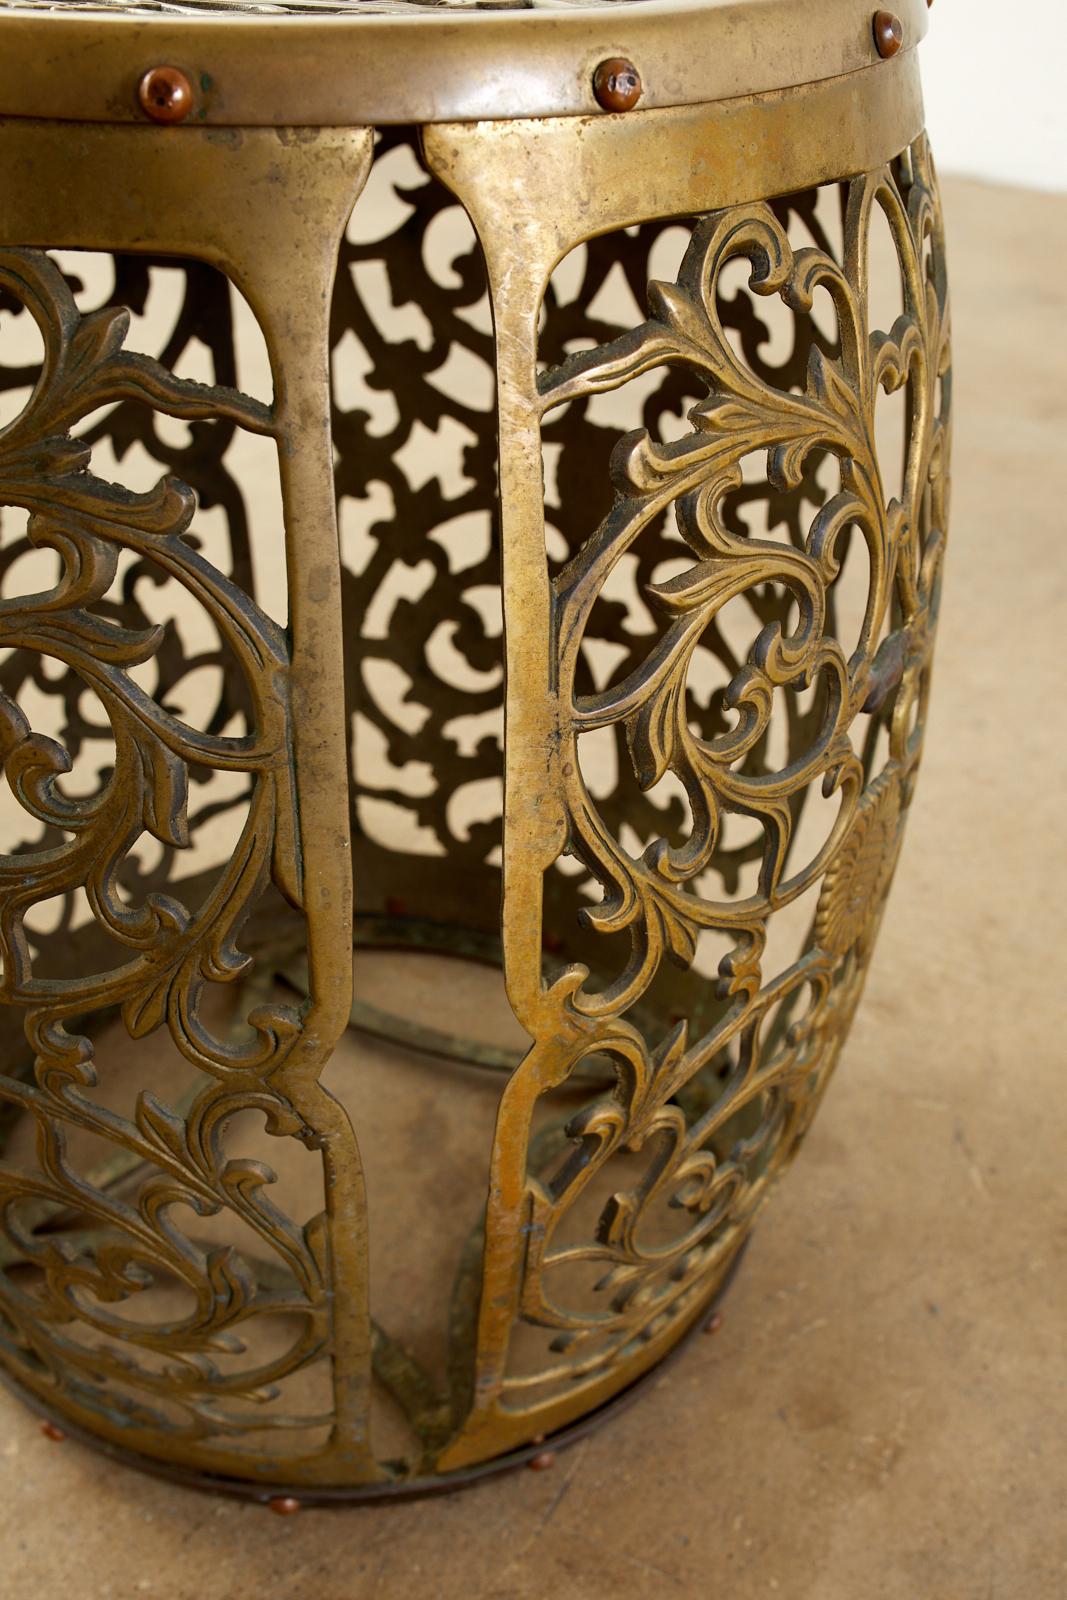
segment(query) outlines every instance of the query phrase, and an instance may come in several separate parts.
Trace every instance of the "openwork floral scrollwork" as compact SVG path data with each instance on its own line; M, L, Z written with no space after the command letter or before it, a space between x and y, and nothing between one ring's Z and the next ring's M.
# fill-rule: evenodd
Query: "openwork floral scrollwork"
M617 498L608 519L557 579L560 691L572 699L577 655L594 602L621 556L671 505L695 561L688 570L648 589L647 599L668 624L651 656L622 682L596 695L576 697L565 758L573 849L607 885L606 901L586 914L600 931L630 930L635 948L631 966L602 998L581 997L590 1010L623 1008L640 995L665 951L688 964L700 927L746 928L798 895L822 872L850 825L863 785L861 762L847 735L869 693L874 652L896 595L905 629L924 613L934 562L919 559L923 502L940 447L935 391L943 368L941 313L934 286L920 278L919 242L932 221L928 191L911 186L911 212L888 173L853 185L847 208L848 257L841 265L816 248L793 249L782 225L765 204L720 214L697 226L677 285L650 285L651 320L612 345L579 354L542 382L546 409L668 363L684 367L708 395L689 415L693 430L675 443L659 444L642 431L623 439L612 462ZM795 312L808 313L817 289L827 290L837 314L842 354L835 362L813 344L803 393L775 388L739 359L724 332L716 299L720 274L738 256L753 263L749 289L758 296L779 295ZM685 786L694 823L681 849L655 840L637 863L624 856L602 822L582 777L579 738L586 730L623 723L639 782L648 790L671 769ZM694 735L685 689L692 652L731 598L774 583L795 603L793 625L767 624L723 695L735 726L712 740ZM840 467L840 486L815 517L802 548L737 534L723 522L723 498L742 486L741 459L766 450L768 481L779 492L797 488L813 451L829 451ZM757 894L741 900L711 900L687 889L714 860L722 818L730 810L758 819L766 835ZM883 207L899 244L909 306L889 333L869 332L864 295L864 262L871 207ZM821 686L822 724L815 738L777 773L745 774L745 758L766 734L778 690ZM907 503L885 501L872 422L879 389L891 392L907 382L916 404L906 473ZM853 529L865 540L871 570L866 610L855 648L827 633L827 600ZM787 869L795 797L816 781L843 800L837 825L813 859Z
M531 1057L530 1080L557 1084L591 1058L613 1071L616 1086L571 1117L562 1146L530 1145L525 1218L530 1237L521 1273L520 1314L551 1341L504 1380L502 1404L558 1420L610 1388L614 1364L656 1347L721 1281L774 1177L798 1145L838 1053L861 989L918 762L944 539L948 416L948 317L937 203L924 142L891 167L854 180L843 190L843 252L791 242L780 206L744 205L697 220L677 282L650 284L648 321L609 343L578 351L540 379L544 411L618 387L659 367L681 368L696 400L682 435L663 442L641 428L620 439L611 462L614 504L554 580L561 717L560 767L568 822L567 848L603 890L581 915L596 934L628 933L631 957L621 968L568 966L551 988L559 1040ZM661 625L643 661L593 693L579 687L583 638L615 566L673 515L689 563L644 592ZM601 728L622 729L638 783L649 791L671 773L686 793L691 825L683 838L654 837L638 857L625 848L585 779L582 736ZM808 335L806 368L779 376L726 333L723 275L738 260L747 263L749 296L778 299L803 323L821 295L832 305L837 338ZM723 691L724 725L706 733L687 686L694 653L739 597L779 597ZM788 539L750 531L731 510L748 457L765 454L768 494L785 498L799 490L814 460L829 461L836 477L809 521ZM703 1029L646 1010L665 959L689 969L705 932L728 942L718 973L719 1014ZM724 820L734 812L762 829L758 875L751 891L730 897L714 884ZM896 256L904 308L887 331L872 323L869 248L875 217L884 217ZM907 397L902 494L887 489L874 426L880 394ZM835 591L851 539L866 548L866 591L857 635L844 638L836 624ZM784 966L768 964L769 940L779 915L815 895L799 954ZM808 694L813 712L792 720L785 755L768 763L768 731L788 698ZM816 790L833 810L820 835L799 830L802 802Z
M236 926L272 865L291 896L298 900L284 693L286 647L283 632L184 540L196 505L191 491L172 478L139 495L93 477L87 446L71 434L76 424L102 406L132 398L180 417L230 416L258 432L271 432L270 410L236 393L177 380L152 361L121 349L129 314L113 309L82 317L56 266L41 254L7 252L0 267L0 284L32 313L46 341L43 368L31 400L0 437L0 500L27 511L30 543L56 551L62 572L51 592L0 601L0 638L7 649L38 650L75 669L108 714L115 747L114 769L97 794L75 800L64 795L59 781L71 764L61 744L30 729L18 707L6 699L1 707L5 777L26 811L44 825L73 836L61 847L8 859L1 872L4 902L0 925L4 997L30 1005L47 994L51 1015L65 993L78 1012L120 1002L135 1036L168 1017L178 1040L193 1055L223 1067L230 1056L199 1033L189 993L205 981L235 972L242 964L231 943ZM132 631L94 614L93 607L111 589L123 549L151 560L204 607L243 666L253 706L252 730L236 738L209 734L182 723L141 688L131 673L160 649L162 627ZM188 845L188 770L193 766L257 774L242 843L208 907L196 916L170 895L150 892L142 906L131 906L119 887L118 870L144 830L172 848ZM98 923L134 956L110 972L45 985L35 978L23 920L30 904L83 885ZM272 849L276 828L288 848Z
M282 275L256 287L258 232L227 257L279 383L269 404L238 386L236 286L207 264L116 256L109 302L86 311L68 252L0 249L0 308L40 331L40 368L0 371L0 395L28 394L0 431L0 754L21 832L0 861L0 1344L6 1366L39 1399L90 1430L196 1473L345 1490L478 1464L569 1425L648 1370L713 1300L777 1177L808 1129L862 992L921 757L946 520L950 384L947 293L936 189L925 141L846 183L693 215L726 191L681 164L652 201L625 187L555 219L511 181L538 149L579 147L587 119L441 129L385 131L339 252L325 250L313 304L318 356L299 372ZM382 1186L375 1258L348 1095L373 1139L397 1137L405 1166ZM183 273L181 308L157 357L128 348L150 275ZM449 1032L464 997L430 1001L447 955L492 967L503 951L504 979L482 970L487 1016ZM434 1279L455 1273L435 1337L419 1321L411 1259ZM250 517L240 476L258 447L279 474ZM702 109L649 113L692 154L704 136ZM876 233L892 255L894 311L883 317L870 263ZM390 1009L372 1003L397 951L420 963ZM475 1068L486 1090L461 1128L442 1101ZM326 1068L347 1020L378 1043ZM215 372L209 385L181 376L202 333ZM108 456L140 471L149 457L149 487L113 482ZM902 434L899 472L879 433L889 407ZM502 180L516 216L483 203ZM18 594L18 567L55 575ZM915 127L904 118L878 149L896 149Z
M0 1211L8 1263L0 1319L19 1362L47 1371L57 1389L90 1388L130 1420L160 1426L163 1396L186 1441L240 1431L251 1422L226 1403L270 1400L274 1383L322 1353L325 1340L322 1222L299 1228L270 1197L271 1168L229 1156L225 1128L236 1112L258 1111L271 1133L312 1136L287 1099L280 1070L303 1025L296 1005L262 1004L223 1030L207 1023L200 1007L207 987L234 982L250 965L238 942L242 925L269 884L298 908L302 892L295 826L285 634L238 584L211 564L189 538L197 497L174 476L139 494L94 475L83 425L107 407L134 405L189 421L221 419L267 437L276 432L272 409L230 388L178 379L157 361L124 349L130 313L112 306L83 315L59 267L44 253L11 249L0 254L0 291L33 317L44 343L43 362L29 401L0 434L0 503L26 512L28 542L57 556L60 576L48 591L0 599L0 644L8 651L38 653L76 675L106 715L115 755L94 793L76 796L63 789L72 759L59 739L35 730L12 698L0 696L0 739L7 782L26 813L45 829L42 841L0 860L0 945L3 999L20 1006L34 1059L33 1077L0 1077L0 1099L32 1117L38 1131L36 1168L0 1166ZM184 590L185 602L206 612L240 677L243 730L221 733L193 727L143 687L135 673L165 645L163 627L125 627L104 604L127 553ZM231 857L187 905L179 884L132 895L126 862L146 833L171 853L188 848L190 776L207 772L247 778L244 824ZM117 1011L135 1039L163 1027L203 1079L180 1110L146 1089L128 1117L102 1105L88 1019ZM26 916L39 903L81 889L112 958L96 972L41 976ZM250 1229L271 1264L266 1273L234 1246L197 1241L195 1221L224 1211ZM279 1354L242 1361L244 1325L264 1313L292 1327ZM116 1182L101 1182L71 1157L71 1134L106 1141ZM145 1291L165 1286L183 1308L138 1315ZM257 1427L291 1427L295 1420L277 1411L254 1420ZM134 1195L120 1180L129 1171L141 1174ZM56 1233L56 1217L76 1225Z

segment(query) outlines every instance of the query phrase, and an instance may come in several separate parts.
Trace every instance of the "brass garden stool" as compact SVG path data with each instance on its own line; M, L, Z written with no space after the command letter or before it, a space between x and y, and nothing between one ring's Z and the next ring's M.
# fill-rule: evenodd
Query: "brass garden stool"
M919 762L945 531L949 390L945 270L914 48L927 23L926 0L898 0L896 17L857 0L444 4L401 0L0 0L0 742L3 758L0 1344L9 1381L60 1428L156 1470L276 1504L418 1492L552 1455L708 1317L762 1203L811 1122L858 1003Z

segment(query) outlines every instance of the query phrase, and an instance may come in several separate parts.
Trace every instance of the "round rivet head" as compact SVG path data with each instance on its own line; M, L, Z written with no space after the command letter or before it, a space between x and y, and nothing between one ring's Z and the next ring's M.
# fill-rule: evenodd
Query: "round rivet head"
M642 81L634 64L625 58L611 58L599 63L593 78L593 87L596 100L603 109L610 112L625 112L633 108L638 102L642 93Z
M293 1515L301 1511L301 1500L291 1496L277 1496L267 1501L268 1509L272 1512L281 1516Z
M555 1465L556 1455L554 1451L548 1450L542 1450L530 1459L528 1464L531 1471L542 1471L550 1469Z
M873 32L876 47L880 56L887 59L898 53L903 45L903 28L899 18L887 10L881 10L875 13L873 20Z
M53 1442L63 1442L66 1436L62 1429L56 1424L51 1421L46 1420L41 1423L41 1432L45 1438Z
M192 109L193 93L190 81L181 69L171 66L158 66L147 71L142 77L138 86L138 101L143 112L152 120L160 123L171 124L183 121Z
M716 1334L722 1327L724 1319L723 1313L719 1311L715 1311L705 1325L703 1330L705 1334L712 1335Z

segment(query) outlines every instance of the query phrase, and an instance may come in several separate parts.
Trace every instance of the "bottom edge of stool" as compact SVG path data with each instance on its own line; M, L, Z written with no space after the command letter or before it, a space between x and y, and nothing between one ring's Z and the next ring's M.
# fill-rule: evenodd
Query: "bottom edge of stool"
M278 1482L267 1483L225 1476L171 1463L113 1444L49 1406L8 1372L0 1369L0 1382L16 1398L51 1427L51 1438L70 1439L126 1467L186 1488L259 1503L286 1502L286 1510L414 1500L458 1491L489 1478L516 1470L579 1442L638 1400L650 1384L683 1353L696 1334L707 1328L708 1320L729 1289L747 1251L751 1239L746 1239L737 1251L722 1282L690 1329L657 1363L617 1395L559 1431L499 1457L441 1475L336 1487Z

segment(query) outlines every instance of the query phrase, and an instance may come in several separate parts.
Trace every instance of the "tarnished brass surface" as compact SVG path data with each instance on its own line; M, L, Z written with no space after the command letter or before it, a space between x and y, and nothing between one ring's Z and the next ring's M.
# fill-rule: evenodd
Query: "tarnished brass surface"
M553 580L546 574L540 462L532 450L504 450L501 465L502 537L509 679L504 875L505 974L514 1011L537 1043L503 1093L492 1171L473 1412L440 1464L460 1466L495 1445L559 1426L648 1366L700 1309L814 1110L855 1006L914 775L943 542L945 442L939 387L947 363L944 282L924 146L905 154L900 184L883 168L848 185L842 260L813 245L794 253L779 218L762 202L735 205L697 224L677 285L653 285L649 322L611 343L577 354L535 379L538 308L551 265L581 233L582 182L547 215L536 182L519 191L523 135L504 134L490 162L478 148L483 132L430 131L426 147L480 224L497 314L509 337L497 340L501 439L530 439L551 411L661 367L681 369L706 399L688 414L693 432L666 444L642 432L622 439L611 460L615 504ZM581 642L610 573L673 506L691 560L688 569L644 591L664 622L659 642L609 689L579 688ZM635 860L588 790L580 750L582 732L608 727L620 732L643 791L672 772L684 788L692 821L677 845L655 837ZM779 296L801 315L821 288L835 301L840 348L798 329L799 371L766 369L751 343L739 362L720 322L719 275L738 257L751 264L750 293ZM625 933L630 950L605 980L569 965L546 987L542 967L541 880L562 850L579 859L603 888L601 904L582 908L585 924L604 934ZM840 484L793 543L758 542L724 513L747 456L767 450L769 496L802 494L808 457L824 449L840 462ZM619 1090L570 1124L583 1144L550 1178L531 1174L525 1147L535 1104L591 1051L618 1061ZM703 929L729 936L719 967L720 1018L694 1036L683 1019L654 1041L625 1018L670 961L689 969ZM746 662L734 660L723 706L700 727L685 685L693 653L731 601L771 584L787 599L764 614ZM617 1150L658 1146L643 1182L607 1202L593 1244L554 1245L583 1189ZM902 637L909 664L886 713L890 736L886 765L872 773L873 740L851 740L881 636ZM908 385L910 426L904 501L885 501L872 436L877 391ZM866 303L868 229L882 209L898 249L906 310L890 331L871 328ZM869 591L855 648L835 637L833 590L849 528L861 531L869 556ZM709 870L728 883L719 838L729 812L758 819L762 830L754 892L740 898L701 886ZM769 922L823 878L811 944L785 972L762 969ZM768 769L765 750L778 696L821 684L812 720L797 720L784 765ZM571 1309L549 1285L577 1260L599 1268L611 1300L598 1316ZM514 1326L523 1319L549 1331L560 1358L533 1374L508 1373ZM841 801L832 826L808 859L793 858L803 799L818 788ZM695 1217L668 1248L642 1248L641 1220L667 1194ZM719 1090L691 1125L671 1097L710 1069ZM503 190L511 196L513 228L507 242L491 224ZM553 683L559 699L530 697L529 682Z
M643 78L642 108L706 102L801 85L878 63L870 3L861 0L660 0L522 9L409 5L405 14L384 15L360 0L293 15L199 9L192 15L146 15L101 1L102 11L93 15L58 0L47 11L29 8L23 0L0 0L0 114L112 122L142 120L136 88L145 70L163 63L184 69L195 87L194 120L227 126L383 124L598 113L592 79L599 62L618 55L632 61ZM929 22L925 0L902 0L898 9L908 50L923 37Z
M48 1409L114 1446L261 1495L369 1492L477 1467L573 1425L645 1373L709 1307L819 1102L859 1000L919 763L946 519L949 382L946 271L913 50L875 66L870 11L862 10L866 57L827 52L809 76L717 102L668 105L630 42L630 18L663 15L653 0L609 32L576 9L584 95L600 59L633 57L652 98L625 114L439 121L411 130L337 126L151 127L92 106L81 123L24 111L0 121L0 729L8 796L1 862L0 1343L8 1375ZM348 1026L392 1051L383 1085L403 1121L406 1062L436 1063L391 1200L369 1199L358 1141L373 1141L329 1064ZM421 1285L385 1304L372 1291L375 1239L433 1233L448 1209L451 1292L428 1316L436 1342L402 1316ZM457 1021L417 964L461 959L504 978L507 1028L491 1038L480 1013ZM495 1128L449 1168L444 1101L490 1094ZM172 21L150 20L128 65L174 64ZM761 29L774 4L703 9L702 26ZM341 32L284 21L295 49L335 50ZM358 985L382 951L395 952L391 994ZM881 408L897 396L896 462L880 447ZM210 23L220 42L272 36L243 20ZM871 286L874 241L892 260L892 294ZM176 297L153 347L151 309L161 284ZM732 81L753 87L750 57L735 43ZM0 14L0 39L25 40L25 20Z

